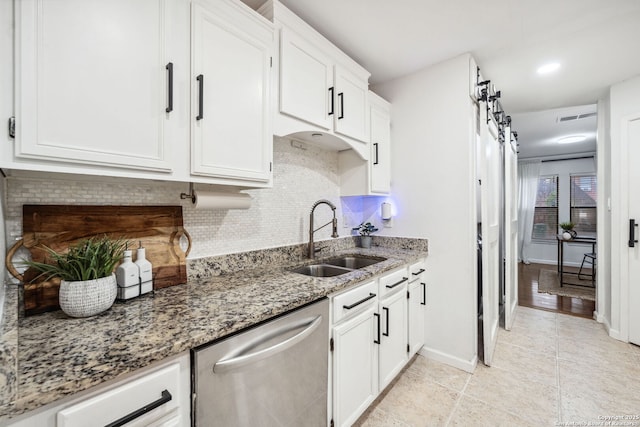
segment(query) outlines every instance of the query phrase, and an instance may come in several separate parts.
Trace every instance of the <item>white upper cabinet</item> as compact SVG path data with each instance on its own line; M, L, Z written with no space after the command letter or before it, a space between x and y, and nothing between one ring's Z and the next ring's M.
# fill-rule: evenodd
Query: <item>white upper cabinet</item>
M334 120L336 133L356 139L360 141L369 141L368 124L368 84L367 80L363 80L336 64L335 69L335 96Z
M281 32L280 81L280 91L279 106L280 112L328 130L333 128L333 116L335 109L335 102L332 96L334 91L333 84L333 67L330 60L325 54L291 30L283 28Z
M269 183L271 179L272 148L273 138L270 91L271 87L271 67L274 39L272 25L242 5L230 1L204 2L192 4L192 126L192 149L191 160L192 174L196 175L235 180L238 186L248 182Z
M306 140L331 149L342 150L351 148L363 159L368 159L369 127L368 94L368 72L315 30L294 14L277 0L267 0L258 12L272 20L279 31L280 45L278 65L280 78L276 84L279 97L274 125L274 134L281 136L292 135L296 138Z
M372 194L388 194L390 191L391 175L391 151L390 147L391 143L390 126L390 104L370 91L371 137L371 146L372 154L369 162L370 170L370 190Z
M391 189L391 157L390 112L390 104L385 100L369 90L368 97L368 104L370 119L370 153L369 160L365 161L352 150L340 151L339 156L339 167L341 182L341 196L380 195L389 194Z
M189 56L184 43L188 43L188 3L180 0L66 0L62 1L22 0L16 2L16 129L15 154L16 158L139 169L167 173L172 171L172 151L182 149L188 140L188 124L185 113L187 97L176 93L187 81Z

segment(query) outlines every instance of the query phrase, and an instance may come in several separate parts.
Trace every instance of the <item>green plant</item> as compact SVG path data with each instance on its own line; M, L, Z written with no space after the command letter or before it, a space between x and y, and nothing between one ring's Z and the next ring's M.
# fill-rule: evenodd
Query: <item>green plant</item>
M371 233L378 231L378 229L369 222L365 222L367 223L362 223L357 227L355 227L351 230L358 231L359 235L364 236L370 236Z
M575 226L575 224L573 222L569 221L567 222L563 222L558 225L564 230L567 231L572 230Z
M59 253L48 247L43 245L47 255L44 262L40 262L23 260L23 264L34 269L40 273L36 278L44 276L46 281L56 276L65 281L84 281L97 279L111 275L116 265L120 260L128 242L122 239L111 239L107 236L90 238L79 242L75 245L70 247L67 252Z

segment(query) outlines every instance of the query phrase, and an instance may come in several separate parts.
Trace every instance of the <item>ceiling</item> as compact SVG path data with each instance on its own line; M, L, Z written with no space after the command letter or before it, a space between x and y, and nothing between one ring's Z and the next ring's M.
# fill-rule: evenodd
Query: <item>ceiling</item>
M506 112L511 115L592 104L604 95L610 85L640 74L640 55L635 44L640 40L640 1L636 0L450 0L280 0L286 6L371 72L370 84L374 85L395 79L467 52L475 57L485 77L490 79L502 93L502 104ZM556 73L543 76L536 74L537 67L549 62L558 62L562 65ZM265 0L242 0L255 9ZM520 116L520 124L523 129L526 117Z

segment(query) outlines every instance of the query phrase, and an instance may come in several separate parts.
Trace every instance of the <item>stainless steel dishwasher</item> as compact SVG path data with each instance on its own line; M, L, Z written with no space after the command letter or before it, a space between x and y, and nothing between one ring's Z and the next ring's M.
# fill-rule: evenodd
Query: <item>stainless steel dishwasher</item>
M220 426L327 426L327 393L329 341L329 300L326 298L281 316L231 337L194 351L193 389L195 396L193 411L193 422L197 427Z

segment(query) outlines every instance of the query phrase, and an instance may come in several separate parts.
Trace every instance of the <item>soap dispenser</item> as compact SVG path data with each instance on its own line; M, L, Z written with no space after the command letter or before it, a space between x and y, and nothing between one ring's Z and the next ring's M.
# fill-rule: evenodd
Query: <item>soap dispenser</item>
M146 251L141 242L140 241L139 247L137 250L136 259L135 263L139 269L138 273L139 277L140 295L147 293L153 290L152 269L152 265L146 258Z
M137 265L132 262L132 250L125 250L123 253L123 260L116 270L116 279L118 286L117 295L118 299L125 300L133 298L138 296L140 291L139 280L139 269Z

